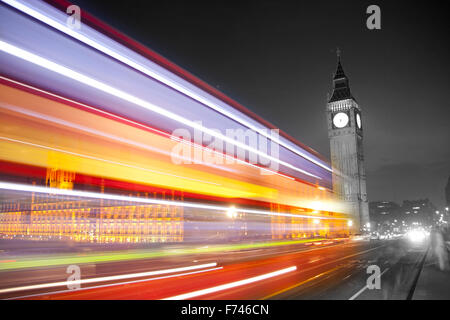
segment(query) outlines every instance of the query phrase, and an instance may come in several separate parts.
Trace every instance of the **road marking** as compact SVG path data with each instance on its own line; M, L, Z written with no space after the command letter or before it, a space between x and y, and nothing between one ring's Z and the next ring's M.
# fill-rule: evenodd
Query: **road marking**
M303 281L293 285L287 288L283 289L280 290L272 294L266 296L261 299L262 300L266 300L272 297L280 294L290 290L294 288L302 285L306 283L316 279L322 276L332 272L342 267L336 267L334 268L329 270Z
M363 251L353 254L343 257L330 261L305 269L302 269L302 272L311 270L325 265L337 262L343 260L359 255L372 251L379 248L384 247L384 245L383 245ZM311 249L310 251L312 251ZM306 250L305 252L307 252Z
M218 263L212 263L208 264L194 266L162 270L134 274L105 277L94 278L77 281L77 283L90 283L94 282L107 281L137 277L152 275L185 271L189 268L195 269L202 268L206 268L210 266L216 266ZM81 288L75 291L77 291L112 286L133 283L156 280L198 273L215 270L222 269L222 267L181 274L177 274L164 277L160 277L148 279L144 279L133 281L117 283ZM57 282L53 283L30 286L19 287L0 290L0 293L12 292L61 286L68 285L66 281L62 282ZM384 246L385 245L383 245L350 255L309 268L301 270L306 271L325 265L345 259L368 252L372 251ZM38 296L55 294L69 292L74 292L74 290L60 290L62 291L57 291L10 298L11 299L17 299ZM301 253L326 249L331 247L345 245L343 244L338 244L331 246L311 249L298 252ZM321 275L329 272L327 271ZM296 249L291 251L297 251ZM334 269L330 270L330 272Z
M298 254L315 251L327 249L339 246L345 247L349 245L345 243L336 243L336 244L328 246L320 247L310 249L302 250L298 250L302 248L299 248L293 249L281 252L283 254L281 255L292 254ZM268 252L270 253L258 254L258 257L269 256L271 255L275 255L279 256L278 252ZM311 242L309 243L301 243L304 244L312 244ZM351 244L351 246L355 246L355 244Z
M13 292L47 288L65 286L69 284L79 284L79 285L87 283L103 282L117 280L150 276L173 273L193 270L213 267L217 267L217 263L210 263L206 264L196 265L186 267L182 267L169 269L158 270L154 271L137 273L121 275L101 277L85 279L83 279L76 281L64 281L49 283L25 286L3 289L0 290L0 294Z
M237 281L221 285L205 289L195 291L166 298L162 300L183 300L200 296L228 289L244 285L263 280L274 277L291 272L297 270L297 266L293 266L286 268L269 273L242 280Z
M366 285L362 288L356 293L351 297L350 296L349 300L353 300L355 299L367 289L368 289L368 286ZM387 268L379 275L380 279L381 277L385 272L389 270L389 268Z
M334 260L323 263L316 266L310 267L311 268L302 269L301 273L302 272L308 271L328 264L333 263L350 258L354 256L366 253L382 247L384 247L384 245L382 245L380 246L363 251ZM336 267L318 275L308 279L302 282L288 288L280 290L280 291L265 297L261 299L264 300L274 296L280 293L282 293L290 289L297 287L314 279L322 275L324 275L333 271L339 268L340 267ZM313 251L314 249L310 250L307 250L309 251ZM323 248L317 248L320 249L325 249Z

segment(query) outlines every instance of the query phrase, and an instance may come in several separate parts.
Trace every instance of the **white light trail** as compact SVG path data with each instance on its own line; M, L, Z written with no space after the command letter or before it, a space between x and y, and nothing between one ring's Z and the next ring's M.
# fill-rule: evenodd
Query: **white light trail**
M30 185L18 184L6 182L0 182L0 189L25 192L33 192L49 194L82 197L96 199L113 200L130 202L154 204L169 205L185 207L226 212L230 209L226 206L209 205L197 203L166 200L154 199L150 199L118 195L72 190L36 186ZM332 220L346 220L345 218L341 218L321 216L316 216L300 215L288 213L275 212L252 209L236 208L236 212L274 216L279 216L299 218L310 218Z
M198 123L187 119L179 115L148 102L137 97L80 73L63 66L22 49L3 41L0 41L0 50L49 70L67 77L121 99L139 106L159 114L197 130L222 140L253 153L304 174L321 180L322 178L292 165L249 146L215 131L205 127Z
M169 297L162 300L183 300L198 297L200 296L217 292L256 282L281 275L297 270L297 266L293 266L284 269L246 279L225 284L205 289L195 291L175 296Z
M24 114L31 117L62 125L66 127L71 128L93 134L94 135L108 139L118 141L118 142L134 146L138 148L144 149L148 151L159 153L167 156L174 157L186 161L190 161L191 159L186 157L171 153L158 148L153 147L147 144L140 143L135 141L118 136L106 133L102 131L94 129L58 118L32 111L27 110L22 108L6 104L0 103L0 107L9 110L19 113ZM230 172L236 172L236 170L232 170L228 168L203 161L199 161L200 164L211 167L216 169L225 171ZM188 179L190 178L180 177L184 179ZM200 181L201 180L193 179L196 181ZM220 185L216 183L212 183L212 184Z
M155 271L127 274L112 276L99 277L95 278L82 279L74 281L64 281L49 283L17 287L12 288L0 289L0 293L7 293L40 289L64 286L68 285L79 284L79 285L84 284L120 280L134 278L145 277L165 274L189 271L194 270L216 267L218 263L207 263L209 264L193 265L194 266L176 268L159 270ZM166 277L160 277L156 278L150 279L145 279L145 281L155 280L164 278L168 278ZM169 276L168 277L174 277L176 276L187 275L186 273L184 274L177 274ZM223 267L218 267L220 268L208 269L208 271L221 269Z
M69 102L69 103L78 105L82 107L104 115L112 118L116 120L122 121L145 130L151 131L155 133L179 142L187 144L193 147L202 149L204 151L212 152L226 158L254 168L262 170L291 180L295 180L294 178L272 170L266 168L260 167L245 161L238 158L232 157L226 154L219 152L216 150L207 148L203 146L199 145L187 140L184 140L178 137L173 136L163 131L158 130L154 128L131 120L93 107L65 97L31 86L21 82L16 81L12 79L1 76L0 75L0 79L16 84L21 86L44 94L50 96ZM203 163L202 164L211 166L211 164ZM224 170L223 166L218 169Z
M66 25L56 21L41 13L17 1L11 0L2 0L2 1L19 10L35 18L60 31L82 42L139 71L161 82L177 91L186 95L199 102L255 131L269 139L281 145L300 156L332 173L332 168L314 159L298 149L294 148L277 138L266 133L264 129L260 129L244 119L239 117L207 99L186 88L154 71L147 68L125 56L118 53L111 49L68 27Z
M99 285L87 287L76 289L71 289L55 291L42 293L33 294L21 296L17 296L10 298L4 299L7 300L26 299L28 298L40 296L53 295L70 292L77 291L77 292L86 290L103 288L108 287L146 282L171 278L183 276L196 274L223 269L223 267L215 267L217 268L204 269L196 271L181 273L165 276L156 277L152 278L135 280L116 283Z

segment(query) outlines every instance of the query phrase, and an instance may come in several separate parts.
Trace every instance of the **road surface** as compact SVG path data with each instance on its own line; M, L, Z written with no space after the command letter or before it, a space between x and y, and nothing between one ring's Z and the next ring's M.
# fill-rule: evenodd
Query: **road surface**
M413 246L403 240L377 241L324 240L315 242L281 246L205 252L197 254L185 254L164 256L155 258L80 264L82 282L76 290L67 288L67 264L54 266L7 270L0 271L0 297L10 299L269 299L406 299L416 272L416 267L426 251L426 245ZM381 274L381 288L369 290L366 286L368 277L367 268L370 264L379 266Z

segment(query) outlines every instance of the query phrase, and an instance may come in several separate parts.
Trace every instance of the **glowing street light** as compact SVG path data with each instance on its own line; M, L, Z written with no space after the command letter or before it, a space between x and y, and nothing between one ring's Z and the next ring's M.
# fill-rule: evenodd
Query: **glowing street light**
M313 219L313 223L315 224L319 224L320 222L320 220L318 219Z
M233 218L232 219L237 217L237 212L234 206L233 206L229 208L226 213L229 218Z
M424 230L418 229L414 229L410 231L409 231L407 235L410 241L415 242L421 242L425 240L427 236L426 232Z
M349 226L347 227L352 227L353 225L353 221L352 220L348 220L347 225Z

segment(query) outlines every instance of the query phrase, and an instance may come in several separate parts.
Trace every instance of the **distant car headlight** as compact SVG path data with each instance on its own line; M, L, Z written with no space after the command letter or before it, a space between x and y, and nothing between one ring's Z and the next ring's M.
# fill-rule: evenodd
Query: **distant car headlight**
M410 241L415 242L421 242L425 240L427 236L426 232L422 230L412 230L408 232L407 236Z

